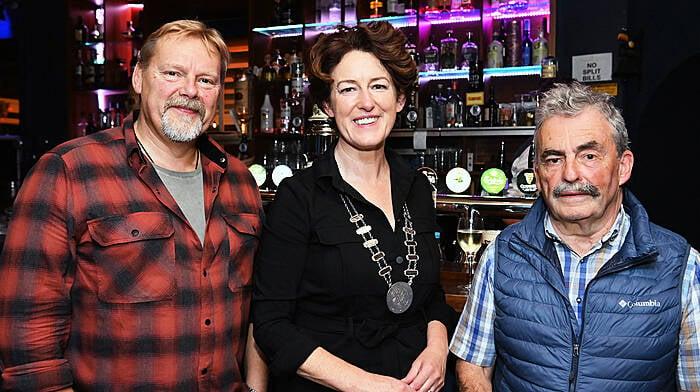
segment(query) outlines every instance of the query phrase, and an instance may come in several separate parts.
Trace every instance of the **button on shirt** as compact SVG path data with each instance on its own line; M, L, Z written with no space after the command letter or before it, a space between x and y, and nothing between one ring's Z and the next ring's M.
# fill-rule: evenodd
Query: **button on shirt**
M493 365L496 358L493 330L495 311L493 288L495 246L492 241L487 247L477 267L472 289L472 293L466 304L450 344L451 351L459 357L475 365L488 367ZM630 226L629 217L622 208L613 227L587 254L580 256L570 249L557 235L548 216L545 222L545 232L554 242L569 295L570 302L580 325L582 309L586 287L606 262L621 248ZM681 390L700 390L700 268L700 255L695 249L691 249L682 282L683 286L681 298L683 318L679 339L678 381Z
M72 140L55 148L40 159L19 190L0 265L0 357L4 389L54 390L73 385L78 390L184 390L241 391L245 386L240 377L247 332L252 280L252 265L261 225L262 205L255 182L245 166L204 135L198 142L202 159L204 198L207 226L203 244L147 159L139 152L133 133L133 114L126 118L123 128L115 128Z

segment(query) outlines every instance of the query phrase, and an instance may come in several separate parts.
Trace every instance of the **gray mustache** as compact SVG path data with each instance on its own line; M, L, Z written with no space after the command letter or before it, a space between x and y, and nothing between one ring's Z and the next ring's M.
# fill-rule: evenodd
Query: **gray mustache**
M201 118L203 118L205 114L205 107L200 101L186 98L187 97L177 97L168 100L165 104L165 110L166 110L172 107L179 107L184 108L198 112Z
M563 183L556 186L553 190L553 195L556 197L560 197L562 193L567 192L577 192L590 195L596 197L600 195L600 192L598 188L592 184L588 183L583 184L579 183L573 184L567 183Z

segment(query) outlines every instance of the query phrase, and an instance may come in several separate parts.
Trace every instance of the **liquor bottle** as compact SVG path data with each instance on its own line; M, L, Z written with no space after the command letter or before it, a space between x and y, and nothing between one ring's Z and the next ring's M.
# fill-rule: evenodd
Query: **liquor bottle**
M295 5L293 0L281 0L279 3L279 23L283 25L291 25L296 23L295 16Z
M101 5L96 7L94 11L94 18L95 20L93 29L90 33L90 42L100 42L104 41L104 21L105 11L104 6Z
M280 81L282 80L281 69L285 66L286 62L286 61L279 48L275 49L275 54L274 58L271 63L271 65L277 74L276 80Z
M441 70L455 69L457 66L457 48L458 40L454 36L454 31L450 29L446 31L446 36L440 40L440 56L439 61Z
M396 11L398 1L396 0L387 0L386 3L386 16L394 16L398 15L397 10Z
M247 133L250 122L250 116L251 112L250 107L250 94L251 90L250 86L252 79L249 77L248 72L241 72L234 78L234 108L237 117L240 123L239 125L241 133Z
M409 31L405 47L406 49L409 54L416 64L418 67L419 63L419 59L418 56L417 47L415 43L413 33Z
M499 108L498 104L495 99L495 90L494 85L492 82L489 89L489 97L483 111L483 116L484 126L491 127L496 127L500 125L499 116Z
M404 3L404 14L407 15L415 15L417 14L417 10L415 4L416 4L418 0L405 0Z
M438 128L442 128L446 126L446 109L447 99L444 93L444 87L442 83L438 83L436 93L432 98L431 104L433 117L433 127Z
M418 106L417 97L419 85L416 83L415 87L410 91L406 105L403 111L403 126L410 129L414 129L417 128L418 120Z
M445 127L451 128L455 127L455 121L456 123L455 114L455 105L456 103L455 98L455 94L454 90L452 86L447 86L446 91L446 95L447 97L445 103Z
M263 104L260 109L260 131L264 133L274 133L274 111L270 101L270 95L266 91Z
M507 32L505 40L505 67L514 67L522 65L522 49L521 26L519 19L514 19L507 23Z
M83 53L82 48L78 48L75 53L76 53L76 57L73 75L75 89L80 90L85 89L84 82L84 78L83 74L84 74L85 65L82 53Z
M271 25L274 26L281 25L281 0L272 0L272 15Z
M460 97L460 96L457 92L457 81L453 79L453 84L452 88L454 92L452 96L448 97L448 103L451 98L454 102L454 119L455 117L454 127L460 128L464 126L464 118L466 110L466 106L464 102Z
M434 44L435 40L433 34L430 35L429 45L424 48L423 53L423 59L424 71L438 71L439 67L438 56L439 52L438 48Z
M501 192L502 197L506 195L509 188L512 176L510 168L506 159L506 154L505 141L501 140L500 145L499 151L499 155L498 168L501 169L506 176L506 182L502 191Z
M264 64L261 70L260 76L260 80L265 84L270 84L274 82L277 77L277 71L272 67L271 60L271 56L269 53L264 56Z
M89 48L86 53L87 54L87 58L83 65L84 65L83 78L83 88L90 90L96 88L96 73L95 56L95 52L93 48Z
M340 2L338 1L332 1L328 9L328 22L331 23L340 23L341 21L341 9Z
M537 38L533 41L532 58L532 65L541 65L543 59L549 56L549 43L545 33L546 25L546 18L543 19L543 25L539 26L538 30L538 34Z
M92 111L89 115L85 130L86 135L94 133L98 131L99 129L97 122L96 114Z
M290 120L290 132L294 134L303 134L304 132L305 119L304 112L304 97L303 92L297 90L297 89L293 89L289 100Z
M291 132L291 126L290 89L289 85L285 84L284 89L283 95L280 99L280 133L284 134Z
M87 25L84 22L83 18L80 14L77 18L76 24L73 29L74 35L74 40L77 45L83 45L87 42L89 34Z
M355 21L357 20L356 11L356 5L355 0L345 0L345 7L343 8L344 16L344 21L349 22Z
M134 47L132 49L132 53L130 62L129 71L129 76L132 77L136 66L138 62L138 59L140 51L138 48Z
M466 123L467 127L478 127L482 126L482 107L484 104L483 79L483 69L480 61L476 61L471 65L469 73L469 81L466 96Z
M372 0L369 2L370 6L370 18L384 17L383 16L383 2L381 1Z
M135 37L135 28L132 20L127 20L125 29L122 33L122 36L127 39L134 39Z
M522 66L528 66L532 65L532 49L533 43L530 37L530 19L523 19L523 38L521 47L522 47Z
M469 32L467 32L466 40L461 47L461 52L462 60L461 69L468 70L472 62L478 61L478 45L474 41L473 34L470 30Z
M502 38L500 30L498 26L494 24L491 43L488 45L487 54L487 68L502 68L504 63L503 64L504 50L504 46L501 40ZM501 19L501 25L503 22Z

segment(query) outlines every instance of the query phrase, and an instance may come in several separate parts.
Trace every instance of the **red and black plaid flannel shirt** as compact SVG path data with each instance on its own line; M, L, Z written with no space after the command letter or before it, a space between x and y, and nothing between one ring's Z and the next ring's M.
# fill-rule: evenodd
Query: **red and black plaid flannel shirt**
M151 165L138 151L133 129L133 116L128 117L123 126L70 141L45 154L35 165L19 191L0 262L0 363L4 388L35 391L72 385L77 390L169 391L182 390L243 391L241 371L249 318L253 260L258 243L263 210L256 184L245 166L204 136L197 142L202 154L204 197L207 224L204 246Z

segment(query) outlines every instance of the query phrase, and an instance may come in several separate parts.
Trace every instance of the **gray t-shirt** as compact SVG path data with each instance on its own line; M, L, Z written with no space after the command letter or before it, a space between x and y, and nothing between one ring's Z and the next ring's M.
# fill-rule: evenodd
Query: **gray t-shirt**
M154 165L159 176L174 199L197 234L203 245L206 226L205 214L204 207L203 174L201 166L190 172L179 172L173 171Z

